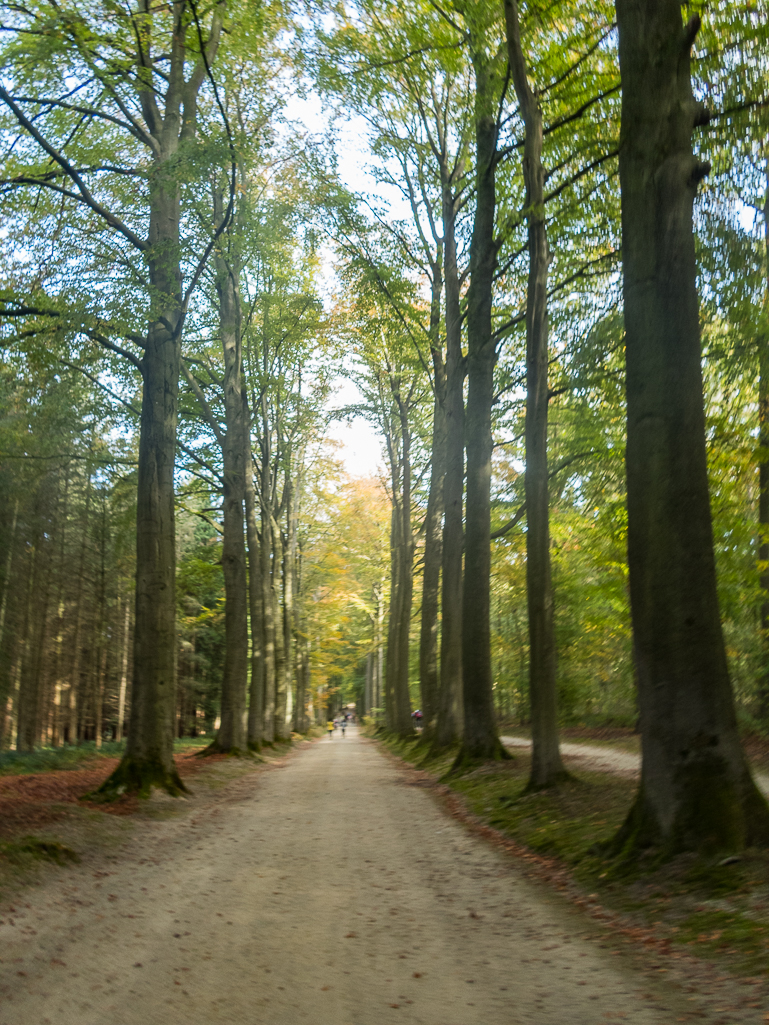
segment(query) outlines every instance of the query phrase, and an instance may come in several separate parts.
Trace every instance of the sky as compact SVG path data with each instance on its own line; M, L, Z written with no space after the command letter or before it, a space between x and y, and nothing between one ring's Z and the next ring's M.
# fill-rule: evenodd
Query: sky
M382 439L369 423L359 416L349 422L341 421L333 422L327 432L327 436L343 445L340 455L348 475L355 477L378 477L384 473L384 458L382 452ZM352 381L344 379L339 382L340 387L334 397L334 405L343 405L354 404L361 401L360 394Z
M356 192L372 194L387 199L391 205L395 206L395 197L386 195L382 187L366 169L372 157L367 144L367 129L362 119L352 117L345 121L337 121L335 127L340 178L347 187ZM340 443L342 448L339 454L348 473L354 477L378 477L385 471L381 437L364 418L356 417L350 421L334 420L327 431L328 437ZM287 105L286 116L290 122L302 124L310 135L321 135L329 122L318 95L310 92L305 98L293 96ZM349 378L340 376L331 403L332 407L350 406L361 402L362 398L354 383Z

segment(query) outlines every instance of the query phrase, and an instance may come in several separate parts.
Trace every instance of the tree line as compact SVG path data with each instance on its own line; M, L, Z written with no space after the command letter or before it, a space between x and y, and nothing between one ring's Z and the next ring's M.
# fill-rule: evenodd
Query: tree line
M628 623L644 756L641 788L616 849L661 843L673 850L713 842L722 848L767 840L767 813L741 752L718 598L708 468L722 439L705 418L698 266L710 273L703 305L714 406L740 358L732 347L742 333L741 357L760 362L766 301L766 250L756 228L741 227L749 204L763 209L763 119L766 73L756 71L767 12L709 6L704 39L698 6L671 3L560 4L547 12L511 3L407 6L361 2L321 35L315 61L319 83L338 104L351 105L369 124L379 180L401 193L403 215L397 222L375 209L356 222L345 212L335 230L357 272L354 304L362 309L392 398L387 438L393 471L392 592L388 663L394 665L407 626L412 580L395 562L413 563L414 525L399 514L411 494L414 379L429 380L434 401L430 457L432 487L418 528L424 541L419 680L428 743L459 742L455 771L484 759L505 757L497 736L492 629L492 543L524 524L527 698L533 738L531 788L554 785L566 775L559 753L556 611L549 518L554 496L569 490L572 510L589 519L596 476L610 472L626 518L616 532L627 547ZM765 640L754 603L743 621L756 637L751 709L764 717ZM392 671L386 726L397 733L410 731L402 671ZM740 282L742 305L718 291L734 271L739 249L751 255ZM719 177L696 212L704 226L697 254L693 226L697 192L714 169ZM755 542L765 544L763 521L755 523L749 548L753 579L762 566ZM432 569L440 560L442 587L439 632ZM383 316L395 322L386 342L375 341ZM396 333L406 356L399 366L390 353ZM492 510L507 505L511 515L497 526ZM745 444L757 421L742 414ZM716 357L715 336L733 335ZM694 155L695 131L709 159ZM714 230L727 252L707 246ZM624 468L606 444L625 454Z
M557 739L563 705L636 708L643 742L642 784L617 849L659 842L673 849L766 842L769 817L740 749L734 693L759 722L766 715L765 592L769 475L766 471L766 244L759 231L766 196L764 7L564 0L544 11L516 0L331 4L310 22L275 4L59 5L4 5L4 195L16 197L3 242L9 258L2 299L5 344L40 373L77 373L120 408L136 439L135 599L131 613L105 568L121 546L104 531L87 546L93 609L74 613L62 650L87 629L99 654L88 683L61 685L83 721L62 739L87 736L105 678L119 676L129 641L97 646L105 631L118 638L121 613L131 630L128 748L104 791L182 788L171 759L179 672L175 517L181 505L220 538L223 593L219 749L238 754L305 729L321 698L310 665L329 687L354 675L363 711L382 708L387 729L408 735L416 680L429 751L459 745L455 770L505 755L498 736L498 712L524 712L533 725L532 787L556 785L565 775ZM349 542L334 586L328 576L328 515L307 508L329 467L323 448L333 375L353 375L363 396L357 409L381 430L388 469L389 566L382 572L381 524L366 568ZM315 86L332 113L367 127L377 190L355 194L329 141L304 139L282 121L291 79ZM28 571L28 604L57 558L41 521L22 520L10 490L3 511L6 583L23 532L38 530ZM356 625L335 623L340 673L324 650L316 607L335 592L341 575L351 578L346 598ZM82 474L71 510L62 513L81 436L57 469L56 497L34 514L69 523L84 504ZM32 675L45 706L33 632L24 633L29 655L17 660L17 732L26 719L20 679ZM77 607L77 573L45 599L52 609ZM330 252L338 263L334 296L322 295L321 268ZM577 665L593 633L601 635L581 687ZM34 712L31 744L61 729ZM45 613L53 637L66 636L61 612ZM107 502L107 486L95 477L93 501ZM345 504L326 490L327 509Z

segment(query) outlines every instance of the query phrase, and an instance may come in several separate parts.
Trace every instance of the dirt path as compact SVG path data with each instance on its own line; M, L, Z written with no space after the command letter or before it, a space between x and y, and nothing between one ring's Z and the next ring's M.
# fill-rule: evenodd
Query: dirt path
M630 775L636 777L640 774L641 755L612 748L587 744L561 743L561 752L566 757L580 760L588 768L594 768L599 771ZM531 739L511 736L501 736L501 741L508 747L531 747ZM753 769L753 777L757 785L768 798L769 796L769 775Z
M377 1025L390 1022L435 1025L603 1025L608 1022L651 1025L693 1020L732 1024L707 997L684 993L668 979L665 966L617 951L617 942L556 893L524 879L515 861L485 844L443 813L429 793L409 784L413 777L353 730L347 738L325 739L290 757L283 766L244 777L182 818L145 824L115 857L63 870L0 915L0 1025L297 1025Z

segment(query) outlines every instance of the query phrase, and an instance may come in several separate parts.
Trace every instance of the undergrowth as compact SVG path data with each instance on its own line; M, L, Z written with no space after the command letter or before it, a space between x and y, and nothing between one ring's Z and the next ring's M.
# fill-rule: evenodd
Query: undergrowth
M110 758L121 757L125 749L125 741L106 741L98 749L94 741L73 745L63 745L59 747L43 747L30 752L18 752L12 751L0 752L0 776L30 774L50 771L73 770L83 768L84 764L99 758ZM210 737L183 738L175 741L174 750L180 752L205 745L210 742Z

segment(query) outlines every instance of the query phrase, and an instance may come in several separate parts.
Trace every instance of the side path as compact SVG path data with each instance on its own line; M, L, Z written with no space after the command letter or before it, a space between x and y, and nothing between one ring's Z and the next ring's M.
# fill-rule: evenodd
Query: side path
M560 743L560 749L563 756L591 762L589 766L603 772L640 775L641 761L640 755L606 746L570 743ZM503 735L500 739L504 745L513 748L520 747L531 748L531 739ZM752 771L755 782L765 795L769 798L769 775L758 771L754 767Z
M466 832L373 743L349 731L347 738L324 739L290 759L283 767L250 776L224 791L221 802L186 817L149 826L101 871L85 865L64 871L25 899L0 927L0 1025L219 1025L296 1025L377 1025L390 1022L429 1025L603 1025L662 1025L689 1020L715 1022L715 1013L695 995L685 995L650 966L647 973L611 948L616 945L557 894L522 878L514 861Z

